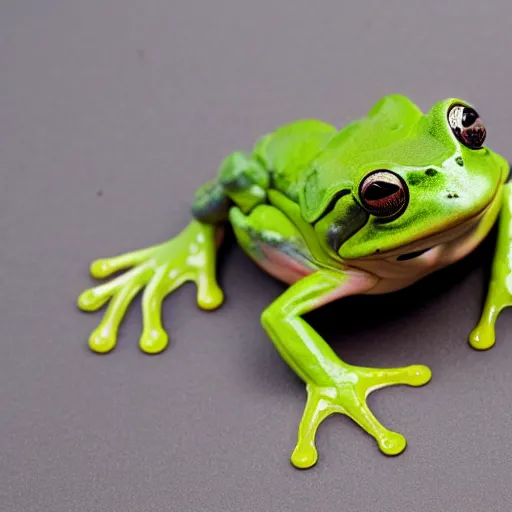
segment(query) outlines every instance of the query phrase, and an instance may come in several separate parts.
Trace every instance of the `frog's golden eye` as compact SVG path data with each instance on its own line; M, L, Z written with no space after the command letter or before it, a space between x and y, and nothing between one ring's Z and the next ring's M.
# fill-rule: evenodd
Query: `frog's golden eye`
M408 201L408 191L407 186L403 180L399 176L392 172L387 170L378 170L372 172L365 177L361 183L359 189L359 194L363 207L371 214L381 218L395 217L404 211Z
M473 108L461 105L455 105L448 111L448 121L452 131L456 138L460 142L470 149L479 149L483 146L486 136L486 130L482 120L478 114Z

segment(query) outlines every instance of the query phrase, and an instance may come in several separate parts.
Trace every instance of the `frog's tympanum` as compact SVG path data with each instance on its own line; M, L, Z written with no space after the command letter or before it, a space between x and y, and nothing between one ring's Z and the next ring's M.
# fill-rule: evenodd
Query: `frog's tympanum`
M432 378L429 368L420 364L401 368L371 368L354 366L343 361L302 317L330 302L355 294L381 294L402 289L431 273L463 258L480 244L497 221L497 245L493 262L489 289L480 321L469 335L470 346L483 351L495 343L494 325L501 309L512 304L512 200L508 162L486 146L486 127L474 107L461 99L447 99L434 104L426 114L407 98L397 94L381 98L364 117L340 129L319 120L300 120L281 127L255 141L251 152L233 152L220 164L216 178L200 187L191 206L191 223L169 241L118 256L94 261L90 268L93 278L105 278L121 270L130 270L80 294L78 305L83 311L97 310L108 302L107 312L88 340L91 350L102 354L111 351L116 345L118 328L133 298L141 291L143 324L139 345L143 352L154 354L165 350L169 339L162 326L161 309L163 299L188 280L196 282L198 306L209 311L219 307L225 298L216 278L216 252L222 242L225 225L230 222L237 242L246 254L267 273L288 285L285 292L261 313L261 324L281 356L305 384L307 400L291 462L296 468L309 468L318 461L314 438L320 423L333 413L345 414L375 439L382 453L396 456L406 448L405 437L382 426L365 401L371 392L392 385L422 386Z

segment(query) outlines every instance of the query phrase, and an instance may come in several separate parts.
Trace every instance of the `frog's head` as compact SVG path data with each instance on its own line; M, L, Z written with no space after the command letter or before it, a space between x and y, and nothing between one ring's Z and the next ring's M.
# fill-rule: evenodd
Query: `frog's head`
M486 129L477 111L465 101L454 98L437 102L426 115L408 99L400 95L390 95L377 102L366 117L348 125L336 135L314 161L304 176L300 194L300 204L303 217L314 226L317 233L329 249L345 260L364 258L389 258L407 259L416 256L420 245L422 250L448 236L456 237L463 227L479 219L490 207L507 177L509 166L506 160L485 146Z

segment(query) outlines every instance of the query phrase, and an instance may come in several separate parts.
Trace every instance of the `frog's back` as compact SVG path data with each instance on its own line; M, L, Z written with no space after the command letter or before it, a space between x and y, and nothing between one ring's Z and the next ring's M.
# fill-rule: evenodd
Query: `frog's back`
M327 144L338 131L336 127L320 120L310 119L303 119L283 126L275 131L260 138L255 145L254 154L260 159L271 174L272 187L282 192L292 200L298 201L298 186L303 173L312 160Z

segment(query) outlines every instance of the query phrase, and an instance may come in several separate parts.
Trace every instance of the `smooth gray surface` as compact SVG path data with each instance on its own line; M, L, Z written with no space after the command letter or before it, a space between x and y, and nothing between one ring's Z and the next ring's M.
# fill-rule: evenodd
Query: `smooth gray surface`
M377 366L425 363L433 369L433 380L426 388L392 388L371 396L371 406L384 423L406 435L410 446L401 457L387 459L361 430L340 416L329 419L319 431L320 464L310 471L299 472L288 463L304 402L304 388L278 356L260 326L259 313L283 288L258 270L234 247L224 255L220 277L228 300L216 314L197 310L193 285L182 288L165 303L165 323L172 337L171 349L157 357L147 357L136 348L141 326L139 302L124 323L117 349L105 358L89 353L85 341L101 317L78 312L75 297L94 282L86 274L91 260L165 240L186 225L193 189L214 174L221 159L233 149L248 149L261 133L300 117L316 117L340 124L362 115L383 93L400 92L411 96L424 109L443 97L460 96L474 103L487 123L490 145L512 159L510 2L458 1L454 2L222 0L213 1L5 1L0 8L0 279L1 360L0 368L0 511L96 512L403 511L442 512L509 511L512 494L512 315L505 311L498 324L498 345L486 354L468 348L466 338L481 312L490 244L462 264L394 297L339 303L311 316L311 321L349 362ZM360 309L369 321L359 327L353 318Z

